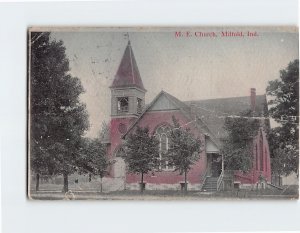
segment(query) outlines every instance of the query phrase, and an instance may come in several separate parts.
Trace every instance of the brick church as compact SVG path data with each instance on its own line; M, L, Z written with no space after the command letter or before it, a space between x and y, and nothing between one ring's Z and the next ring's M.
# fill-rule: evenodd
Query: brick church
M172 124L172 115L176 118L183 127L188 127L195 136L199 136L205 147L201 153L199 159L189 172L187 178L189 190L201 190L215 191L219 188L224 176L224 167L223 158L220 152L223 138L227 136L223 127L225 119L223 115L238 115L241 111L250 110L255 111L256 115L261 116L267 111L266 95L257 95L252 87L250 96L214 99L194 101L181 101L165 91L161 91L149 104L145 103L145 96L147 91L144 86L131 45L129 41L122 58L114 79L110 87L111 91L111 110L110 131L107 141L108 156L117 162L111 167L110 176L114 178L118 178L123 180L125 189L139 189L140 176L126 172L126 166L122 156L124 150L122 147L122 141L126 140L126 136L133 132L137 126L149 128L151 133L157 135L160 141L159 148L161 157L168 149L169 143L168 132ZM269 148L265 130L265 124L261 124L253 143L253 163L252 170L245 174L236 170L233 175L233 184L242 187L250 186L259 182L260 177L264 177L269 183L271 180L271 173ZM183 176L176 172L174 172L174 168L166 161L160 165L159 169L153 173L144 176L145 188L161 190L169 189L176 190L183 188L184 180Z

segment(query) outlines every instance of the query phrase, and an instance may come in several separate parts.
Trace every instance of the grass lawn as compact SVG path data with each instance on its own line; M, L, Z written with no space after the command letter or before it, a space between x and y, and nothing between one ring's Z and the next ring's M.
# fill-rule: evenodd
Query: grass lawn
M273 190L269 189L261 190L240 190L224 191L215 193L211 193L195 191L190 191L186 194L180 191L166 190L145 190L143 194L138 191L127 190L110 192L111 193L101 193L97 191L74 191L73 193L76 200L185 200L226 199L298 199L299 196L298 191L298 186L289 186L282 190ZM49 191L44 190L39 192L33 191L30 192L31 199L42 200L62 200L66 197L64 195L60 190Z

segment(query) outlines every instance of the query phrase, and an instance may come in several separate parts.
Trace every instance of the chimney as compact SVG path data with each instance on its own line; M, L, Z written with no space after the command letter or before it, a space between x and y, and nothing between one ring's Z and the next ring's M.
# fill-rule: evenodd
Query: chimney
M250 95L251 111L254 112L255 112L256 100L256 90L255 88L251 88L250 91L251 94Z

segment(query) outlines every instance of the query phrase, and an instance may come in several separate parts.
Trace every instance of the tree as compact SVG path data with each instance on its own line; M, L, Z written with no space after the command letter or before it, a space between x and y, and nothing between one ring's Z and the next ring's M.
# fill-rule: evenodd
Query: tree
M159 142L154 135L150 135L149 130L146 126L146 128L137 127L136 131L128 136L125 143L124 147L125 151L125 155L124 159L130 173L141 174L141 193L144 189L144 175L151 172L159 166L159 150L158 148Z
M69 62L65 53L65 48L62 41L51 40L49 32L31 32L30 37L30 67L29 71L30 83L30 101L29 105L30 127L30 157L33 171L37 174L44 173L51 175L62 174L64 177L64 192L68 192L68 175L72 173L76 170L76 161L80 151L82 136L89 126L88 117L85 104L81 103L79 97L84 91L79 79L70 75Z
M287 175L294 171L298 176L299 172L298 170L299 164L299 98L299 60L297 59L289 63L286 69L280 70L280 78L273 81L270 81L266 90L270 99L268 103L271 106L269 110L270 115L275 121L279 123L279 126L271 130L269 136L270 148L272 159L272 167L279 176L283 174Z
M294 172L298 175L298 168L299 164L298 157L299 150L297 145L293 145L293 141L287 140L286 135L290 135L289 127L278 127L271 129L271 130L268 136L269 144L270 148L272 172L275 175L279 176L284 175L288 175Z
M108 140L109 140L110 132L110 128L106 121L103 121L101 126L101 130L99 132L98 136L100 141L104 142Z
M78 166L80 174L81 173L87 173L90 175L96 176L99 175L100 177L100 192L102 193L103 189L102 185L103 183L102 181L103 177L109 173L109 167L116 161L110 160L108 159L106 151L106 145L101 142L99 138L91 139L86 138L85 141L84 151L78 162Z
M30 166L31 164L31 168L36 174L36 183L35 187L36 191L39 191L39 187L40 175L46 175L53 174L53 172L55 168L55 166L53 162L51 162L50 155L46 149L41 145L40 146L38 141L33 140L30 142L36 145L32 146L31 147L31 155L30 159L31 161Z
M252 157L253 143L253 139L257 134L260 124L259 119L252 118L253 114L250 110L240 113L240 117L226 117L224 127L228 135L224 140L221 152L224 156L224 166L226 170L237 170L245 172L249 171L252 167Z
M172 117L173 123L173 127L169 134L170 140L170 147L168 151L167 160L170 165L175 167L175 171L179 171L180 175L184 174L185 187L184 189L186 194L187 190L187 174L190 169L195 162L199 160L201 151L202 143L200 139L195 137L191 132L189 128L182 128L179 124L175 117Z

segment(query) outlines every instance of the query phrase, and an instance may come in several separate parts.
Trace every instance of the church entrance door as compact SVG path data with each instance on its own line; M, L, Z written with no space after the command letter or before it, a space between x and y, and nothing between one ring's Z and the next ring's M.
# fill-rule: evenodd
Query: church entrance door
M212 162L211 166L212 170L212 176L215 177L219 177L222 171L222 159L220 155L216 155L212 157Z
M212 153L208 153L210 154L207 154L207 176L215 177L219 177L222 171L222 159L221 155Z
M114 165L114 177L117 178L121 178L125 179L125 163L124 159L120 158L121 157L116 157L115 160L116 161Z

